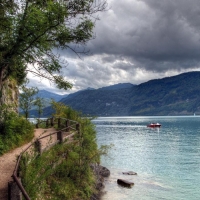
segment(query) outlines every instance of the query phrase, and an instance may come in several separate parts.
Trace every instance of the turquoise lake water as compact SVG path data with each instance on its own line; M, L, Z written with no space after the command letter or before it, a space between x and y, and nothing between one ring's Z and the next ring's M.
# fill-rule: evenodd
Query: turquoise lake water
M93 121L96 126L98 145L113 144L114 146L109 150L108 155L101 158L101 164L106 167L111 171L111 175L106 181L106 185L105 189L106 193L103 197L103 200L200 200L200 191L199 187L200 181L200 116L192 116L190 117L104 117L98 118ZM134 182L135 184L131 189L119 186L116 182L118 178L122 178ZM158 122L163 125L159 128L148 128L147 125L152 122ZM137 172L138 176L122 175L126 171L132 171Z

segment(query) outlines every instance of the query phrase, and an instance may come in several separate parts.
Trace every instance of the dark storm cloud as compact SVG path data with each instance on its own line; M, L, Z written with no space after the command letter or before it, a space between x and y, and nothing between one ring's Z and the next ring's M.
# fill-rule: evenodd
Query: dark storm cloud
M113 55L109 55L108 57L107 55L104 57L102 57L102 62L105 63L111 63L116 60L117 56Z
M81 53L80 58L70 49L59 51L57 52L62 60L66 61L65 69L63 67L63 74L69 82L73 84L73 89L68 92L72 92L90 87L97 88L119 83L125 83L129 82L135 84L141 83L151 79L164 77L179 74L188 71L200 69L200 0L112 0L108 0L108 10L99 14L100 21L96 21L96 26L94 32L96 38L92 40L85 46L71 46L76 48L78 52L84 51L90 54L87 56ZM47 82L33 80L34 85L41 85L40 88L48 87L50 90L54 90L55 86L47 86Z
M130 70L134 69L134 65L130 63L126 63L120 62L119 63L115 63L113 66L114 69L118 69L126 71L132 71Z
M110 1L111 10L101 15L101 21L97 23L96 30L96 38L90 46L92 51L97 54L107 54L107 57L104 57L104 61L113 62L117 55L136 63L141 67L148 70L167 70L172 68L172 66L176 68L188 68L198 66L200 59L200 1L192 0L188 1L182 0L143 0L137 1L120 0L116 1Z

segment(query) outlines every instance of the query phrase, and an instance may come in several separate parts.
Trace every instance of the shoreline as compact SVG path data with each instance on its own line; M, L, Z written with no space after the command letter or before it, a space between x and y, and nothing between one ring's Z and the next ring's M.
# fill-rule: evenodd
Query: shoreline
M110 170L103 166L98 164L92 164L91 167L94 172L94 173L96 177L96 184L95 188L97 191L97 193L92 195L90 199L91 200L101 200L103 195L105 194L104 187L105 189L105 178L109 177L110 175Z

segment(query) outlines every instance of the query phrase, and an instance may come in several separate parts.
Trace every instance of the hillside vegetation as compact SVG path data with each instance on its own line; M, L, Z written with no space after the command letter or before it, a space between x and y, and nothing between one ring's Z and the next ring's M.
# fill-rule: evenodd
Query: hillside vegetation
M96 188L98 182L98 178L92 169L91 164L100 163L100 155L106 154L108 147L103 146L99 149L96 142L96 133L94 125L88 118L85 118L76 111L60 103L53 102L54 113L53 117L58 118L66 118L79 123L80 127L80 132L76 133L71 141L67 139L65 142L57 144L55 146L39 155L36 151L31 152L31 154L25 154L20 165L22 182L27 192L31 199L50 199L59 200L63 199L68 200L83 200L94 199L98 196L99 192ZM55 128L57 128L55 124Z
M104 88L89 90L80 91L76 93L69 95L65 98L61 99L61 102L71 107L76 110L81 111L84 115L101 116L130 116L153 115L187 115L200 114L200 72L189 72L174 76L161 79L152 80L138 85L132 85L126 84L122 87L109 87L109 89ZM51 108L46 108L44 112L44 116L48 116L52 113Z
M196 113L200 113L200 72L191 72L189 73L185 73L180 75L162 79L154 80L144 83L135 88L134 93L132 93L131 98L129 114L134 113L137 115L184 115Z

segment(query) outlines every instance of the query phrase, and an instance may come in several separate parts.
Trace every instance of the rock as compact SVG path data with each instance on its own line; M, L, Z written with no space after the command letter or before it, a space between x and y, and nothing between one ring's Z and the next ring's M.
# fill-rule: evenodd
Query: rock
M99 191L102 191L100 190L104 189L105 185L102 183L104 182L98 181L96 185L96 189Z
M97 174L103 177L107 177L110 176L110 171L105 167L98 164L91 164L91 167L95 173L96 174Z
M106 167L100 166L99 167L99 171L100 169L99 174L104 177L109 177L110 176L110 172Z
M134 183L123 179L119 179L118 178L117 183L125 187L130 187L134 185Z
M137 175L137 173L132 171L127 171L129 172L122 172L123 174L130 175Z
M98 164L91 164L91 167L94 172L94 173L96 177L96 188L97 192L92 195L90 199L91 200L100 200L102 195L104 194L104 191L103 190L105 186L104 185L104 177L108 177L110 175L110 171L105 167L102 166Z

